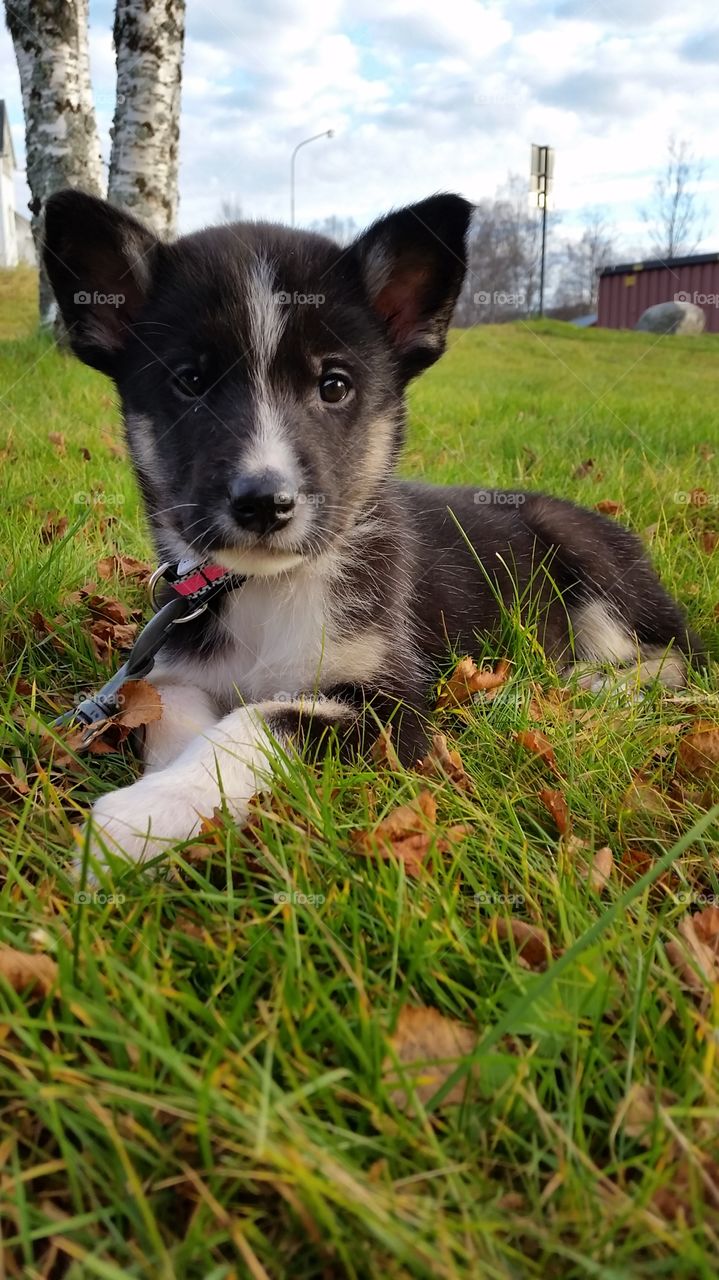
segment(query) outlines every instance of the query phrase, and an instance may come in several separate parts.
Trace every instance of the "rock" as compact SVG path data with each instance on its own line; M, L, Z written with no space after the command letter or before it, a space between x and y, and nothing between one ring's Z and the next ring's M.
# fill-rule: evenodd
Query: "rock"
M703 333L706 321L702 308L688 301L668 301L647 308L636 324L634 329L661 334L670 334L693 335Z

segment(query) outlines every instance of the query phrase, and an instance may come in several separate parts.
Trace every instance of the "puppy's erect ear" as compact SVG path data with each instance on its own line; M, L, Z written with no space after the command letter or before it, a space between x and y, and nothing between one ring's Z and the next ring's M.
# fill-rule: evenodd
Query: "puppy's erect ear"
M130 215L101 200L78 191L68 189L51 196L46 204L43 243L43 259L74 351L84 362L111 376L128 335L129 327L138 315L150 285L158 241L152 232Z
M445 349L447 329L466 273L466 238L473 205L458 195L437 194L417 204L405 207L379 220L355 242L367 293L374 309L386 323L390 338L399 355L404 376L410 378L435 361Z

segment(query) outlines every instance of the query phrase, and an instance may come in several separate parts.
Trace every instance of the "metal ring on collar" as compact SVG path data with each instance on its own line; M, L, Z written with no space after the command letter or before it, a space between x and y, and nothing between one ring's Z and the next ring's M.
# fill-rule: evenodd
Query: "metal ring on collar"
M171 567L171 562L165 562L152 572L148 582L148 589L151 605L156 614L159 610L160 606L157 601L156 596L156 587L159 581L164 575L167 569Z
M172 626L181 625L190 621L199 616L207 610L207 603L203 603L189 614L184 616L174 619Z

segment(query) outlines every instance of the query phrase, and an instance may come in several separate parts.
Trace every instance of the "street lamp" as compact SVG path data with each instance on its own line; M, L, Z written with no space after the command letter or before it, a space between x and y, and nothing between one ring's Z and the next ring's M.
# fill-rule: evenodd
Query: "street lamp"
M294 227L295 223L295 162L298 151L303 147L314 141L324 138L332 138L334 135L334 129L329 129L305 139L298 143L295 147L292 153L290 167L291 209L291 226Z

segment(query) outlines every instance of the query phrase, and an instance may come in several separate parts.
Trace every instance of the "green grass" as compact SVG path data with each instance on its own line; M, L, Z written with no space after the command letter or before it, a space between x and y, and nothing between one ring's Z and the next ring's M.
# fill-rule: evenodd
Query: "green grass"
M473 656L514 658L512 682L491 704L440 717L476 786L473 795L435 784L440 826L467 822L471 834L450 854L435 853L421 879L353 852L351 836L421 789L417 776L325 764L288 770L248 834L221 828L204 859L187 847L170 856L171 876L153 880L130 870L102 890L122 899L79 903L67 869L74 831L95 795L133 777L132 758L90 759L75 773L50 772L38 751L38 725L110 674L92 655L84 607L67 599L115 547L145 557L150 549L129 468L111 447L120 430L109 384L27 332L31 281L2 277L0 296L0 356L3 467L2 758L31 788L23 801L2 794L0 940L26 952L49 951L60 965L57 994L33 1000L0 983L0 1218L7 1276L276 1278L525 1277L711 1277L719 1264L719 1204L711 1191L717 1147L719 988L702 1001L687 992L664 948L689 906L719 892L715 785L676 782L676 739L698 716L719 722L717 668L695 679L689 698L550 697L559 684L529 632L509 616L502 640ZM719 553L703 550L702 534L719 527L717 339L675 340L542 323L455 333L447 358L413 388L406 471L436 479L541 488L588 503L615 499L632 528L652 531L651 555L716 655ZM388 1039L405 1004L426 1004L478 1030L478 1048L458 1071L471 1079L463 1106L398 1108L381 1076ZM588 887L538 799L539 789L562 785L578 837L614 851L615 873L602 896ZM490 926L490 917L513 915L546 928L556 958L543 975L528 972ZM540 698L562 781L516 744L513 731L529 727L531 693ZM646 1086L657 1110L643 1137L619 1121L633 1085ZM627 788L638 773L671 798L664 816L625 806ZM62 539L43 543L39 529L51 509L70 517ZM106 585L133 606L144 602L132 585ZM675 498L698 487L710 497L701 509ZM286 891L319 896L313 904L275 902ZM677 1192L676 1215L656 1193ZM583 479L572 474L589 457L595 466ZM65 436L64 455L47 437Z

